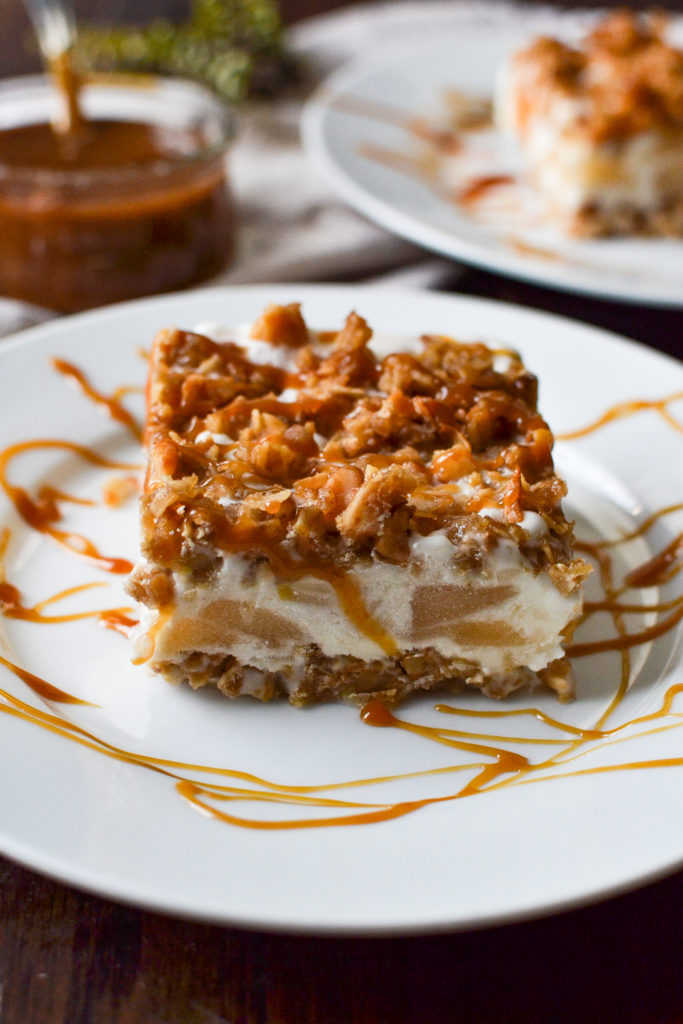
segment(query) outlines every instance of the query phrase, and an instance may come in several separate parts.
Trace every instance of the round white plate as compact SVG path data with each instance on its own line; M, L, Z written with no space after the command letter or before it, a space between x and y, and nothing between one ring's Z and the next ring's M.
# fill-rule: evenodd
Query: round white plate
M510 146L496 132L478 133L478 139L456 158L427 159L427 174L419 170L428 147L411 132L410 123L418 119L437 127L444 124L448 90L490 100L501 61L529 38L523 17L513 24L507 20L497 28L473 15L472 23L444 29L437 40L415 42L408 49L395 47L335 71L306 106L302 123L304 145L337 192L354 208L391 232L431 250L497 272L565 290L626 301L678 307L683 304L683 243L670 239L603 239L573 242L529 213L533 203L520 187L515 195L494 191L486 202L465 210L450 197L478 175L495 175L519 168ZM586 26L578 20L573 33Z
M680 704L652 721L670 687L681 680L681 636L674 630L632 651L630 690L607 721L612 734L586 741L564 765L538 768L551 755L567 760L572 734L528 714L488 718L456 716L435 709L436 696L411 701L398 713L405 721L480 734L479 744L521 751L533 766L525 785L514 771L497 790L450 800L476 772L461 765L491 762L493 754L474 755L407 731L366 726L355 708L336 706L296 709L174 688L130 664L127 640L91 619L49 625L3 618L0 656L94 706L45 702L13 671L0 665L0 851L28 866L97 893L177 914L251 927L344 933L404 933L512 920L591 900L669 872L683 861L683 817L679 814L683 768L649 763L680 758ZM88 536L105 555L136 558L136 499L112 509L101 502L102 486L129 471L97 468L52 441L75 441L123 462L141 463L141 453L131 434L75 389L50 361L57 356L83 370L94 388L108 395L145 382L144 352L157 328L211 321L239 325L254 319L269 301L300 301L311 326L336 327L355 308L381 336L436 332L517 348L541 380L541 408L557 433L587 426L614 404L634 399L656 401L683 390L683 367L634 343L565 320L467 298L321 286L262 286L202 291L118 306L37 327L0 346L1 451L25 441L49 442L4 455L6 480L35 496L45 484L96 504L60 503L63 527ZM659 411L648 407L556 447L558 464L570 484L567 508L582 539L619 538L656 511L681 501L681 431ZM25 524L4 493L0 495L0 530L9 528L4 573L30 606L85 582L104 584L42 608L45 615L126 606L122 579L89 566ZM539 709L571 728L591 728L600 720L619 683L620 657L612 653L576 659L577 699L566 706L544 693L522 694L493 710ZM313 820L314 828L246 828L197 811L176 788L178 777L247 791L239 801L206 798L211 808L257 822ZM681 511L661 516L641 537L611 549L617 577L664 547L681 528ZM379 823L321 827L324 819L437 796L448 798ZM612 634L610 616L594 616L578 631L578 641ZM466 711L491 711L491 702L471 693L443 702ZM681 582L675 578L647 601L675 598ZM141 412L141 394L123 391L124 402ZM657 616L626 616L629 631ZM324 808L316 797L362 805ZM665 407L681 421L681 399Z

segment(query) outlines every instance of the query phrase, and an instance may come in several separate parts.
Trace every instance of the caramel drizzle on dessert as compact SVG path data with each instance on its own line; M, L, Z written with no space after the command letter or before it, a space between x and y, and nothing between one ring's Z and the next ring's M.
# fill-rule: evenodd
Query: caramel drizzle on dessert
M535 406L535 381L513 354L507 370L494 370L491 352L438 336L425 336L423 358L396 353L378 361L368 346L372 334L364 321L353 313L342 330L324 338L331 349L313 352L298 306L271 308L260 320L266 338L277 337L280 352L288 346L299 368L289 371L273 365L251 363L242 347L183 331L162 332L153 351L157 383L145 429L152 457L141 512L149 527L152 561L171 573L197 530L221 551L262 555L281 579L319 578L331 584L347 616L388 655L397 647L364 606L360 589L343 567L348 551L367 553L371 542L362 520L376 516L378 531L373 548L384 558L399 562L406 557L410 522L419 521L425 532L450 525L454 515L475 514L489 507L502 510L506 524L519 525L527 510L540 513L552 524L565 487L553 474L550 430ZM442 371L441 358L445 350L457 368L457 383ZM282 321L297 341L282 344ZM476 486L462 489L462 477L476 478ZM281 398L285 388L298 392L291 402ZM211 377L193 369L211 366Z
M679 534L673 541L645 563L627 574L622 589L610 592L604 601L586 604L585 617L603 609L610 612L617 618L624 612L671 611L670 615L652 626L634 633L620 633L619 637L586 643L569 644L566 651L570 657L581 657L607 651L624 650L642 645L666 634L683 618L683 596L655 605L631 604L618 601L619 594L628 589L660 586L669 581L683 568L683 534ZM589 545L584 542L578 545L579 549L593 554L597 558L605 547L599 544Z
M670 505L648 516L634 531L616 539L578 546L596 562L605 598L586 604L585 617L607 610L614 623L616 636L593 644L574 644L569 651L574 658L600 651L618 652L622 666L620 686L607 709L593 726L580 728L533 707L480 710L440 703L433 710L450 718L482 722L532 718L548 729L547 736L506 735L505 742L525 747L554 746L556 751L538 761L499 744L502 738L497 732L423 725L393 713L374 700L361 709L361 721L373 728L394 728L472 756L467 763L400 775L350 780L319 786L285 785L237 770L168 760L137 754L109 743L62 716L36 708L7 691L0 689L0 711L30 722L112 758L160 772L173 781L179 795L203 814L236 826L262 830L272 830L372 824L405 816L425 807L520 784L599 773L683 765L683 756L582 767L580 761L595 745L627 742L636 726L648 734L681 726L683 713L674 711L674 702L683 690L683 682L670 685L654 711L608 729L607 721L622 700L628 685L630 649L668 633L683 616L683 595L651 605L624 600L625 592L669 584L683 567L683 535L679 534L648 560L626 574L620 585L614 581L611 550L640 537L666 516L682 510L682 503ZM97 468L132 468L68 441L36 441L12 445L0 454L0 484L28 526L50 536L55 515L41 506L66 500L91 503L48 487L37 502L7 480L6 470L10 460L35 447L74 452ZM18 589L6 579L4 567L10 535L7 529L0 534L0 609L4 615L43 625L91 617L125 635L135 622L125 607L71 614L47 616L43 610L95 585L91 584L67 588L32 606L25 605ZM464 775L472 776L458 788L441 795L400 802L370 802L332 796L335 792L433 776ZM89 704L1 656L0 663L41 699L55 705L85 705ZM296 805L305 816L273 821L237 815L222 809L227 803L244 802ZM653 627L628 634L624 624L628 613L672 612ZM616 418L641 411L641 402L616 405L617 415L605 415L575 435L582 436ZM98 568L116 572L120 560L96 559ZM656 411L667 406L672 398L647 404ZM81 556L81 545L63 544L69 552Z
M358 153L365 158L428 185L437 198L445 202L454 204L469 213L494 192L518 184L515 175L502 171L491 174L466 174L456 187L444 183L439 176L439 167L434 155L430 152L419 154L401 152L369 142L364 142L358 146ZM443 132L450 140L449 150L441 143L434 153L455 152L462 150L463 144L456 141L452 133ZM533 254L548 257L553 255L537 248ZM510 242L517 247L517 239ZM523 252L523 245L519 242L519 249Z
M439 124L388 104L370 100L365 97L350 95L336 95L331 97L331 106L346 113L389 124L401 128L418 139L428 142L444 153L457 153L461 150L463 134L489 128L492 122L491 101L465 94L456 90L448 90L444 96L448 114L448 125Z

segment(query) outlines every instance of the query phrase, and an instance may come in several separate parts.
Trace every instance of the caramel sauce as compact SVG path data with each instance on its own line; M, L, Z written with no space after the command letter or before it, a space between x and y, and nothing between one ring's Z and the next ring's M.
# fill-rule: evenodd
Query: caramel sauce
M130 617L131 608L126 607L55 614L45 614L44 609L49 606L73 596L103 585L99 583L82 584L62 590L42 601L30 606L24 605L21 593L17 587L4 580L0 584L0 613L7 618L19 619L37 624L61 624L89 619L97 619L104 625L126 635L138 621Z
M626 574L623 587L617 590L608 582L606 586L606 599L586 608L589 614L598 610L606 610L612 613L619 630L617 637L586 643L568 644L567 653L570 657L581 657L607 651L623 651L652 641L672 630L683 617L683 595L659 606L656 610L668 610L672 613L648 628L631 633L625 632L622 627L621 613L631 611L645 612L647 606L619 602L618 597L625 589L654 587L669 581L683 568L681 557L683 553L683 534L679 534L675 539L642 565ZM605 560L604 546L583 544L583 550L590 550L594 556ZM624 540L631 540L642 531L638 530L628 535ZM646 525L651 526L654 520L650 516ZM664 509L662 514L670 510Z
M130 617L132 609L128 607L110 608L102 610L93 609L77 612L54 614L46 614L44 609L74 596L105 585L100 582L91 582L66 588L31 606L24 603L20 590L6 579L5 570L5 561L10 538L10 531L6 528L0 531L0 613L7 618L18 619L36 624L61 624L89 619L97 619L105 626L126 635L138 621Z
M456 127L444 126L356 97L334 97L334 106L347 112L377 120L403 128L405 132L426 145L426 150L420 153L407 153L380 146L374 143L364 142L358 146L359 153L366 158L427 183L447 202L453 202L464 209L472 208L494 190L517 183L516 177L509 173L463 175L461 186L455 189L446 186L438 179L437 166L439 158L463 154L468 134L492 127L490 110L484 114L480 100L461 96Z
M347 575L335 573L331 570L315 569L314 575L327 581L334 589L342 609L348 620L357 627L359 631L375 643L389 656L395 655L398 651L397 643L368 612L357 584Z
M420 182L429 186L439 199L449 203L453 203L468 212L493 191L516 184L517 178L507 173L499 173L483 175L463 176L463 180L459 187L455 188L446 185L439 179L437 163L438 154L459 152L463 147L461 142L457 144L452 133L444 133L444 138L438 140L436 131L435 136L431 141L431 147L426 154L419 155L392 150L373 143L365 142L357 147L360 155L367 159L413 178Z
M607 410L593 422L579 429L555 435L557 440L574 440L588 435L604 426L622 418L631 416L637 413L645 411L654 411L660 415L670 427L678 432L683 433L683 424L671 415L668 407L674 402L683 400L683 392L677 392L662 399L656 400L636 400L618 403Z
M12 460L26 452L47 449L71 452L94 466L112 469L133 470L136 466L110 459L91 449L72 441L49 439L37 439L10 445L0 453L0 486L24 521L33 529L47 536L60 545L96 567L115 574L128 574L132 569L132 562L127 559L103 555L89 539L81 535L60 529L55 524L62 518L52 491L52 499L33 499L24 488L9 483L7 469Z
M113 118L104 104L105 118L83 118L79 96L81 83L67 52L53 62L52 72L61 102L59 114L53 122L25 123L0 129L0 226L3 242L0 252L0 290L2 294L66 312L100 306L115 301L179 288L213 276L229 262L234 249L236 215L226 182L225 153L201 126L201 116L191 118L192 110L181 111L175 123L136 121Z
M430 798L417 802L421 806L468 796L481 791L492 781L503 775L524 773L531 768L529 760L524 756L508 749L479 742L480 737L475 734L457 734L451 730L443 729L412 723L398 717L377 701L371 701L361 710L361 719L365 724L376 727L393 727L466 752L492 759L490 763L483 763L472 779L463 787L455 793L445 797Z
M298 562L277 545L264 545L259 539L260 530L240 537L231 532L228 537L222 539L221 546L234 553L244 552L261 553L267 558L275 574L282 580L290 582L306 578L316 578L328 583L333 589L346 616L358 630L379 646L388 656L397 653L397 643L368 612L357 584L350 576L334 566L311 562ZM173 609L165 609L161 613L167 617ZM161 626L159 621L157 629Z
M421 159L417 155L396 151L367 141L358 145L358 153L365 158L422 182L426 182L436 188L435 168L432 161Z
M47 599L32 606L28 606L23 603L22 595L18 588L5 580L0 583L0 610L5 617L27 621L39 624L60 624L100 616L99 612L90 610L81 612L52 615L44 613L43 608L85 591L103 585L99 583L83 584L60 591Z
M97 616L103 626L116 632L128 638L132 629L138 624L138 620L129 615L130 609L119 609L115 608L98 612Z
M629 572L625 578L625 584L629 587L645 587L661 585L671 579L681 568L681 560L683 556L683 533L679 533L677 537L668 545L647 562L636 569Z
M515 180L511 175L505 174L494 174L492 175L483 175L472 179L461 189L457 192L456 197L457 201L460 205L467 206L477 202L486 196L489 192L502 186L513 184Z
M683 617L683 598L677 602L675 611L669 616L651 627L632 633L624 634L617 637L592 642L569 644L566 649L569 658L576 658L608 651L617 651L639 646L656 639L670 631Z
M105 410L111 419L125 426L139 442L142 438L142 429L131 413L125 408L117 395L108 396L95 389L83 371L71 363L59 358L52 358L52 364L55 370L74 381L86 397Z
M132 659L132 664L138 666L144 664L150 660L153 655L157 636L170 617L173 610L172 605L159 609L159 614L156 622L147 632L145 638L145 649Z
M453 801L512 785L607 772L668 767L683 765L683 757L630 761L604 766L574 767L580 741L611 737L622 742L634 725L658 725L670 713L676 696L683 690L683 683L668 688L657 710L611 730L572 730L581 737L567 746L562 737L573 728L534 709L488 712L475 712L439 704L435 709L450 715L478 715L503 718L521 714L534 715L560 732L560 738L550 736L546 743L560 743L561 751L534 765L525 756L501 747L480 742L481 735L410 722L397 716L377 702L369 702L360 715L368 726L397 728L425 739L492 760L394 776L350 780L323 786L288 786L235 770L145 756L103 741L91 732L60 717L43 712L0 689L0 712L13 714L115 759L162 773L175 782L176 791L196 809L214 819L236 826L264 831L376 824L402 817L429 806ZM404 779L475 771L473 777L463 785L445 794L406 801L376 803L334 798L323 794L340 789L354 789ZM324 811L327 816L301 817L270 820L240 816L223 811L218 805L232 801L292 805L308 810ZM0 662L41 698L54 703L86 704L3 658ZM187 777L187 773L210 775L214 780L231 779L230 784ZM571 763L571 769L550 776L541 774L544 769L561 767Z
M95 502L93 500L80 497L63 491L50 485L43 485L38 492L38 500L40 504L55 504L61 502L75 504L83 506L94 506Z
M531 244L525 240L515 236L511 236L507 238L506 243L516 252L523 256L528 256L545 261L558 261L561 259L566 263L566 258L561 256L556 252Z
M42 678L16 665L0 655L0 664L8 669L31 689L39 697L50 702L86 706L93 706L88 702L80 699L48 682ZM0 695L12 703L12 698L0 689ZM0 711L5 710L0 703ZM27 708L28 704L23 706Z
M62 114L52 126L54 132L65 140L76 139L84 124L84 120L81 109L81 77L76 71L70 51L66 50L50 60L48 69L51 74L62 104Z
M605 549L619 545L642 536L657 522L670 514L683 510L683 501L666 506L651 514L639 524L636 528L625 535L612 541L604 540L600 542L600 548Z
M334 108L352 114L357 115L387 123L403 128L407 128L413 120L406 112L396 107L380 102L371 101L363 97L358 97L350 95L338 95L330 94L329 98Z
M463 149L463 143L461 134L449 129L440 128L422 119L410 119L405 128L414 136L427 143L440 153L449 154L457 154Z
M0 132L0 162L14 168L28 168L46 170L68 169L74 165L83 170L150 165L168 156L168 150L162 146L161 133L149 125L130 121L92 120L81 123L79 133L71 140L74 145L66 146L64 138L45 123L31 124L5 129Z

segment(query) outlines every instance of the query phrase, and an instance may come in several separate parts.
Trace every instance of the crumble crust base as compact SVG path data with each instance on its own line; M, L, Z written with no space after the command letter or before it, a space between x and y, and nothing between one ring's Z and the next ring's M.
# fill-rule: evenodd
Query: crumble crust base
M398 705L413 693L435 690L456 693L469 685L493 698L503 698L518 689L543 683L554 691L562 701L570 699L575 693L568 659L557 659L537 674L523 666L499 676L485 675L475 664L459 659L446 659L432 648L411 649L397 656L368 662L352 656L328 657L314 645L306 647L304 668L296 672L295 679L288 678L288 672L264 672L241 664L231 655L189 654L183 662L160 662L154 664L154 669L174 684L189 683L195 690L209 684L231 699L246 692L263 701L286 696L294 706L333 701L362 705L370 699L376 699L388 706Z
M578 238L594 238L610 236L670 237L683 237L683 198L678 202L674 202L664 207L652 210L640 209L626 203L608 210L603 207L590 204L585 205L571 218L563 222L563 229L569 234ZM683 154L683 132L680 146ZM683 166L681 173L683 178Z

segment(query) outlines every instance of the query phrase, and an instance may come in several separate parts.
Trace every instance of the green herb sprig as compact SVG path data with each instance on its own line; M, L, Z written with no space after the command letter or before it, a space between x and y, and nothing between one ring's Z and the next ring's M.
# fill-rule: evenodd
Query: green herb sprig
M237 103L254 94L273 95L296 77L296 66L284 49L282 24L276 0L193 0L189 18L179 25L164 19L158 19L145 26L80 27L74 54L78 66L86 70L112 70L182 76L202 82L228 102Z

